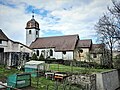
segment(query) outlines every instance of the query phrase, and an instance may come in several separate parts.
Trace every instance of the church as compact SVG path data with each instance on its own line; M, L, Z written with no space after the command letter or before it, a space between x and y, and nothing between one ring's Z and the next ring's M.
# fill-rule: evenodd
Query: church
M69 60L86 61L87 61L87 55L90 54L90 56L96 60L96 62L100 63L100 57L102 56L102 52L98 49L103 48L103 45L101 44L93 44L92 39L88 39L82 40L78 37L80 36L76 34L77 35L67 35L61 36L45 37L39 37L40 27L39 28L39 23L35 20L34 15L32 15L32 19L27 22L26 26L25 30L26 28L26 45L30 47L32 49L34 49L34 54L35 52L37 56L40 57L42 53L45 59L51 58L49 59L56 59Z

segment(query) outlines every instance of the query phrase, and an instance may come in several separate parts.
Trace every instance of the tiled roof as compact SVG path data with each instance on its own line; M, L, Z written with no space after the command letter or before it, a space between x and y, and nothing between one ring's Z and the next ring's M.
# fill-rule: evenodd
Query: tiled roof
M8 37L3 33L1 29L0 30L0 40L4 40L7 41L8 39Z
M15 41L14 41L10 39L5 35L1 29L0 30L0 40L3 40L8 41L9 40L14 43L20 44L32 50L31 48L19 42Z
M25 47L32 50L31 48L24 44L20 42L14 41L10 39L9 40L15 44L16 42L16 44L20 44Z
M103 53L103 51L101 51L105 48L104 44L93 44L92 46L91 53Z
M27 22L25 30L26 29L38 29L39 31L39 24L35 19L31 19L31 20Z
M75 48L77 42L79 38L79 36L77 35L67 35L65 36L61 36L47 37L39 38L34 41L30 46L30 48L36 49L49 48L55 48L55 51L73 51Z
M90 39L86 39L88 40L79 40L77 46L77 47L86 48L90 48L92 44L92 40Z
M101 48L105 45L101 44L93 44L92 47L92 49L97 48Z

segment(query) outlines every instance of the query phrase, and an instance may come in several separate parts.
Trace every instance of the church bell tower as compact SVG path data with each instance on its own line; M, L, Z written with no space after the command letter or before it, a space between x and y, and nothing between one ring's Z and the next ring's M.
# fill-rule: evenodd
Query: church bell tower
M26 28L26 45L29 46L30 46L30 44L34 41L35 41L36 38L39 38L39 33L40 27L39 29L39 24L34 18L34 14L33 12L32 19L31 20L27 22L26 26L25 30Z

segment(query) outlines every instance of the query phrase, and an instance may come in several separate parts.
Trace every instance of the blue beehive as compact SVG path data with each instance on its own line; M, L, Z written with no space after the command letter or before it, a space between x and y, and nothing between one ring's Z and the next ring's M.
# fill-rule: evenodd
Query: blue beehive
M15 88L20 88L28 86L32 85L31 84L31 74L12 74L14 75L10 75L7 80L7 85ZM9 90L9 89L8 88L8 90Z
M27 73L31 73L31 76L34 77L39 76L39 73L38 72L46 70L45 69L45 61L28 61L30 62L26 62L25 65L25 72Z

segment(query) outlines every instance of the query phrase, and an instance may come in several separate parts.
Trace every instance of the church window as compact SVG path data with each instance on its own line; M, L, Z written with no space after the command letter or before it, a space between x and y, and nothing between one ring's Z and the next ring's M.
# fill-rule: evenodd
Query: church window
M38 35L38 31L36 31L36 35Z
M2 40L0 40L0 44L2 44Z
M53 56L53 51L54 50L50 49L50 56Z
M95 52L93 55L93 58L97 58L97 54Z
M80 48L78 48L78 53L83 53L83 50Z
M37 52L37 56L39 56L39 50L35 51Z
M42 50L41 52L44 57L45 55L45 50Z
M31 30L29 30L29 34L31 34Z
M64 56L66 53L66 51L63 51Z

